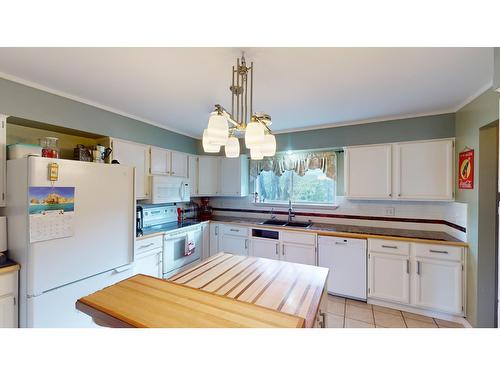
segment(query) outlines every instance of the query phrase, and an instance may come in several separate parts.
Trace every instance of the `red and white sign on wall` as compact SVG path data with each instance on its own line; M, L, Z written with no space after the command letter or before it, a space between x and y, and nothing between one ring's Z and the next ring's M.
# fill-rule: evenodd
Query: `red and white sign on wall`
M459 153L459 180L458 185L459 189L473 189L474 171L474 150L470 149L467 149Z

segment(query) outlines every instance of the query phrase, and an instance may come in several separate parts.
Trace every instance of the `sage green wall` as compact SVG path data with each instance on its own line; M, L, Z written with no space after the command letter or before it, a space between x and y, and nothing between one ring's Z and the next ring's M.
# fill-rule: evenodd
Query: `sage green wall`
M53 94L0 78L0 113L21 118L108 136L190 153L197 153L198 140L136 120L107 111Z
M474 168L475 172L474 181L474 190L463 190L456 188L456 201L468 204L467 219L467 241L469 245L467 263L468 278L467 283L467 316L469 321L473 326L482 327L490 326L493 312L488 310L489 301L483 301L478 293L478 288L485 287L478 284L478 274L483 271L478 266L478 261L481 254L478 243L479 213L478 209L479 191L478 185L479 161L479 129L499 119L499 105L500 93L489 90L456 112L456 157L458 161L458 153L467 146L475 150Z
M305 131L285 133L276 135L278 151L293 150L299 150L348 146L355 145L431 139L455 137L455 114L446 114L387 121L348 126L335 127Z
M495 89L499 89L500 87L500 48L496 47L495 49L494 47L494 69L493 88Z

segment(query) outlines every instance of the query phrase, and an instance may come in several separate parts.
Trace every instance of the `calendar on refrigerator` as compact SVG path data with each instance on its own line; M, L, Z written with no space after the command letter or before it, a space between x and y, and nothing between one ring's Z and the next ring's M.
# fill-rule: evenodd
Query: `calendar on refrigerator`
M29 189L29 211L30 243L60 238L70 237L74 235L74 217L75 213L74 208L75 196L74 198L75 187L31 186Z

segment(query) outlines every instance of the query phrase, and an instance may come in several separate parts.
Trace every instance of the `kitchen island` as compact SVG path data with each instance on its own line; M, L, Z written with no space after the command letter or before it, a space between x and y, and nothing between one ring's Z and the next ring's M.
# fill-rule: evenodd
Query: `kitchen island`
M289 328L326 326L326 282L329 269L268 259L220 253L166 280L143 275L137 275L78 300L76 304L77 309L91 316L98 325L113 327L198 328L207 327L229 328L234 327L282 327Z

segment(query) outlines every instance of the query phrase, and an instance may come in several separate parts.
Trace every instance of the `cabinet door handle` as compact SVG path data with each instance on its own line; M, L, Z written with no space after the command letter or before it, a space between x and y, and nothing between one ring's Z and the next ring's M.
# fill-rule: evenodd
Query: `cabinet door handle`
M346 245L349 243L345 242L335 242L335 245Z
M286 245L282 244L282 255L285 256L285 246Z
M248 249L248 239L245 239L245 249Z
M382 248L397 249L399 248L396 246L386 245L382 245Z
M278 243L275 244L276 246L275 245L276 255L279 255L279 244Z
M410 272L410 262L408 258L406 261L407 274L411 273Z
M215 235L218 236L218 226L216 226L215 229Z
M420 261L417 261L417 275L420 275Z
M154 245L154 243L150 243L146 245L142 245L139 247L140 249L149 247Z
M241 230L237 229L230 229L231 232L238 232Z
M448 251L439 250L435 250L431 249L429 251L432 253L447 254L448 254Z

